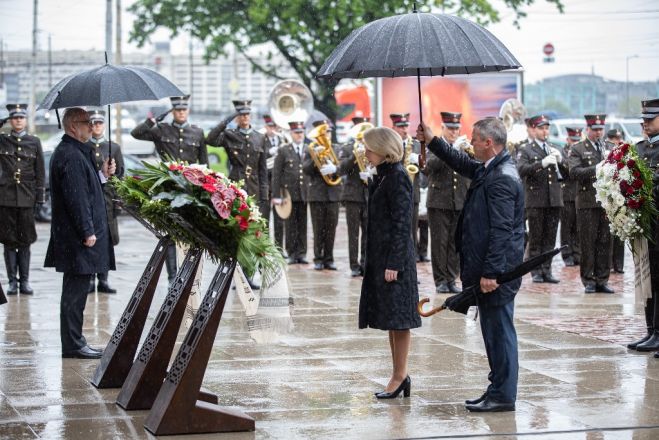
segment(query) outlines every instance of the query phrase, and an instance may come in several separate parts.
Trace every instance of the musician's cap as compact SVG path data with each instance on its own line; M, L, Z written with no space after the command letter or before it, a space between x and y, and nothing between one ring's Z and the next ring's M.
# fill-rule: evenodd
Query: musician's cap
M541 115L536 115L529 118L528 126L536 128L550 124L549 120L545 115L539 114Z
M27 112L28 104L7 104L6 107L9 113L9 117L11 118L18 117L27 117Z
M184 96L178 96L170 97L171 104L173 109L177 110L184 109L188 109L189 107L189 103L190 95L186 95Z
M391 113L390 117L394 126L405 127L409 126L409 117L410 113Z
M527 127L531 127L532 126L531 123L531 118L525 118L524 121Z
M95 122L99 122L104 123L105 121L105 111L101 110L89 110L87 112L89 116L90 122L95 123Z
M289 123L289 127L291 132L300 133L304 133L305 130L304 125L304 121L292 121L290 122Z
M601 129L605 128L605 124L606 114L593 114L591 115L584 115L586 122L587 126L593 129Z
M233 100L232 102L236 111L237 112L242 115L243 114L247 114L251 113L251 104L252 100Z
M273 119L271 115L266 115L268 114L264 115L263 114L263 118L266 126L276 126L276 124Z
M567 130L568 137L570 140L577 141L581 140L582 134L582 129L578 127L566 127L566 132Z
M312 123L313 127L317 127L323 124L327 124L328 126L328 130L332 131L332 127L328 120L324 119L320 119L313 122Z
M659 98L655 99L642 101L642 112L641 117L644 119L653 119L659 115Z
M461 124L460 121L462 114L455 112L440 112L441 117L444 125L449 128L460 128Z
M608 139L620 138L621 140L623 137L623 136L622 132L618 129L612 129L608 130L606 135Z

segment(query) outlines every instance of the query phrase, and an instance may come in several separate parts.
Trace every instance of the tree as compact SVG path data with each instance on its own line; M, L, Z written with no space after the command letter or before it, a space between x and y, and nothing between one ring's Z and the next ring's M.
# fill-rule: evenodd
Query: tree
M315 107L333 119L336 113L336 105L333 95L333 85L315 80L315 75L336 46L353 30L376 19L411 11L415 2L408 0L233 0L226 1L209 0L139 0L128 9L137 15L130 36L131 40L141 46L148 42L151 35L160 27L168 28L174 36L186 32L206 43L206 59L213 59L224 54L227 44L233 44L237 51L247 58L254 69L261 71L273 77L282 79L277 73L279 66L274 63L276 51L296 71L300 78L312 91ZM421 10L443 10L458 15L471 17L483 25L499 21L501 16L488 0L430 0ZM515 22L526 15L522 8L536 0L503 0L504 5L515 13ZM263 59L254 59L248 55L248 47L269 42L272 48ZM562 12L563 6L560 0L545 0L554 4Z

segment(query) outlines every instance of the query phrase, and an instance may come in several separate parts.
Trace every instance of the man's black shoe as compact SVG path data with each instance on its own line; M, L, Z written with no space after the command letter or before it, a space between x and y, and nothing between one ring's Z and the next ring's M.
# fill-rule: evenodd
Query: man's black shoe
M591 285L586 285L585 288L584 292L587 294L589 294L596 293L596 289L595 286Z
M657 353L654 353L653 357L655 358L659 358L659 352L655 352Z
M89 285L88 288L87 294L92 294L96 292L96 286L94 280L92 280Z
M567 257L564 259L564 263L566 267L571 267L576 265L574 259L571 257Z
M487 393L486 391L483 395L478 398L465 400L465 404L468 405L475 405L480 403L486 399L487 397Z
M475 412L502 412L515 411L515 403L505 403L497 402L493 400L488 397L486 397L483 401L477 404L470 405L468 404L465 406L468 411Z
M98 359L102 357L102 351L97 351L92 349L88 346L85 346L75 351L67 352L62 354L62 358L90 359Z
M287 259L287 263L290 264L288 265L295 264L298 262L296 258L290 257Z
M419 257L419 261L422 262L430 262L430 260L426 255L422 255L420 256Z
M539 274L537 274L532 276L532 281L535 283L542 283L545 281L543 276Z
M544 282L548 283L557 284L561 281L555 278L550 274L545 274L543 277Z
M601 285L596 285L595 289L596 291L597 292L611 294L613 294L615 291L605 284Z
M18 283L16 280L11 280L8 285L8 289L6 293L8 295L17 295L19 290Z
M613 272L619 274L624 274L624 270L623 269L615 268L614 267Z
M640 352L649 352L659 350L659 331L655 330L649 339L644 342L637 345L636 350Z
M117 293L117 290L111 287L108 283L103 281L99 281L97 287L97 291L100 293L114 294Z
M314 270L323 270L323 264L321 263L314 263Z
M337 271L337 268L334 263L325 263L324 265L324 269L329 270Z
M303 257L299 257L298 259L297 257L297 263L302 264L309 264L307 260Z
M437 286L436 291L438 293L449 293L451 292L449 288L447 283L441 283Z
M453 293L460 293L463 291L457 287L455 283L456 282L449 282L447 285L450 292Z
M351 272L351 276L353 277L357 277L362 275L361 271L358 267L357 269L352 269Z

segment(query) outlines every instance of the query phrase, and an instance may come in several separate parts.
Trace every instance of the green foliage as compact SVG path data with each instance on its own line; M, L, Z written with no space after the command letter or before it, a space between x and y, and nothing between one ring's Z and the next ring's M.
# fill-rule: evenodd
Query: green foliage
M278 69L282 66L272 63L274 52L278 52L313 92L316 107L330 116L334 116L336 109L332 94L334 89L327 84L316 82L314 78L324 61L338 44L353 30L376 19L413 11L414 0L233 0L138 0L129 9L137 16L130 34L131 40L141 45L149 41L149 37L160 27L168 28L174 37L181 33L190 34L204 42L207 59L213 59L225 53L226 45L231 44L242 54L248 58L254 68L279 79ZM468 17L486 25L500 20L500 12L487 0L431 0L419 5L419 10L426 12L444 12ZM524 7L532 4L536 0L503 0L499 2L515 13L516 21L525 16ZM271 42L271 52L261 59L253 59L247 55L249 46ZM560 0L545 0L555 5L562 12L563 6Z

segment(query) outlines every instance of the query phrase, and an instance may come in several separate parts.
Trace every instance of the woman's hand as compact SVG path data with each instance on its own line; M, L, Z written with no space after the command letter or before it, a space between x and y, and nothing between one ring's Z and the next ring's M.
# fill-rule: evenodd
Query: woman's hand
M397 280L398 271L395 270L385 269L385 281L388 282L392 282Z

